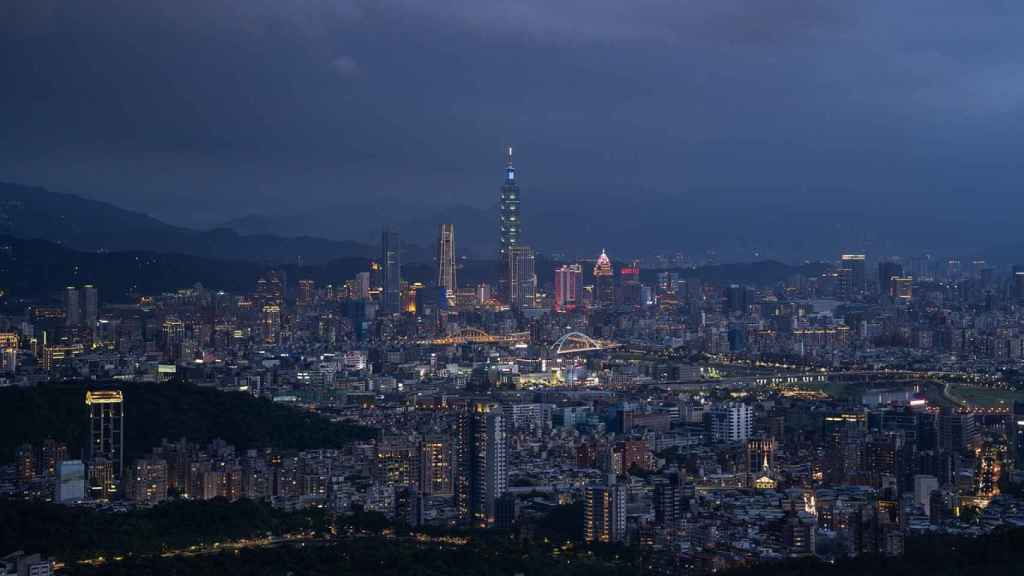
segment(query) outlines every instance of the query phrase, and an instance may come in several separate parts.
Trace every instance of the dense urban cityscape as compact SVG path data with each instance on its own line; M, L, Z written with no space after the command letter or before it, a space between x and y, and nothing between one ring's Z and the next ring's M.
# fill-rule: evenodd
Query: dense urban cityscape
M245 0L123 1L0 0L0 576L1017 576L1024 565L1024 238L1021 231L1024 131L1024 3L790 0Z
M700 276L698 267L643 270L641 259L615 260L603 250L592 262L556 262L536 256L521 225L521 195L509 148L500 192L497 265L491 282L460 284L459 238L453 224L439 225L432 282L404 280L400 229L383 230L380 256L351 278L325 285L269 267L247 292L229 293L197 284L116 304L105 302L103 286L80 285L22 300L25 309L0 317L4 391L63 386L72 392L74 420L49 430L40 415L17 414L0 479L3 497L105 511L112 518L176 501L255 501L289 513L317 510L336 520L375 514L390 535L396 527L455 546L482 530L549 540L553 514L569 520L557 546L619 545L646 551L646 570L693 575L800 557L900 556L907 538L924 535L974 535L1024 525L1024 393L1019 368L1024 357L1024 266L1005 270L977 260L842 254L835 261L795 268L785 279L731 283ZM195 387L272 403L287 411L350 426L325 445L233 445L198 421L191 430L161 429L159 412L142 416L148 396L168 389L165 410ZM28 551L5 558L10 574L45 574L56 568L95 567L116 561L105 556L62 558ZM213 551L338 538L337 524L327 530L248 535L236 541L192 544ZM132 435L132 418L146 418L151 445ZM551 281L539 281L538 262L552 265Z

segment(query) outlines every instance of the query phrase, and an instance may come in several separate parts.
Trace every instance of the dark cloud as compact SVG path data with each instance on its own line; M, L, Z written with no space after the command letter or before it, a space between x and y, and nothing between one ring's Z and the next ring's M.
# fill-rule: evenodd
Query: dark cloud
M183 0L168 2L12 0L0 4L0 111L0 177L93 195L177 221L211 223L297 201L310 207L386 197L490 207L503 145L514 142L528 195L560 210L635 197L684 209L714 204L798 206L911 213L925 209L983 220L994 205L1023 209L1014 192L1022 170L1015 154L1022 144L1022 39L1017 29L1024 6L1010 1L984 3L784 0L476 1L436 0ZM700 191L732 190L730 197Z

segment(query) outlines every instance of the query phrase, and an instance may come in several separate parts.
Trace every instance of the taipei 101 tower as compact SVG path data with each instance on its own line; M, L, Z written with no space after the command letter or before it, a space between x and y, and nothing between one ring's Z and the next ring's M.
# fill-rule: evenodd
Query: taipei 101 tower
M520 244L521 229L520 206L520 191L516 178L515 170L512 163L512 149L510 145L507 150L507 154L504 183L501 188L499 202L499 250L498 259L500 272L499 277L499 293L508 294L511 287L509 275L510 273L508 263L509 254L512 248Z
M500 217L499 260L503 262L510 248L519 244L521 231L520 210L520 190L515 177L515 170L512 163L512 149L510 146L507 151L507 157L504 183L501 188L500 197Z

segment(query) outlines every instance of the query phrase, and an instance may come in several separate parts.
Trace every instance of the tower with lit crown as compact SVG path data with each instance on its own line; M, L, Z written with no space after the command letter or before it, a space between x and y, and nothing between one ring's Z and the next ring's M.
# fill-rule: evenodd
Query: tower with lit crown
M499 290L509 304L511 296L516 290L512 284L515 280L509 277L509 259L513 249L519 246L521 238L520 192L512 162L512 148L508 147L504 182L500 190L499 205L499 244L498 261L501 268L499 275Z
M614 279L614 271L610 260L605 251L603 249L594 267L593 273L595 280L595 299L597 304L605 306L614 304L615 300Z

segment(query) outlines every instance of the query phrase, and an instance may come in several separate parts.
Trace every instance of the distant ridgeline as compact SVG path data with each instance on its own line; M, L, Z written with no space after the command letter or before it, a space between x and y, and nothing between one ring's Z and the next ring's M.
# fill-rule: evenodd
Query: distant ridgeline
M163 383L119 383L115 386L92 383L51 383L28 388L16 387L0 388L0 418L4 431L0 436L0 464L13 461L16 448L25 442L38 446L45 440L51 438L67 445L71 459L80 457L88 435L88 414L84 402L85 390L115 387L123 391L125 406L125 443L126 461L142 457L165 438L172 440L183 438L203 444L219 437L239 449L266 447L289 449L339 448L353 441L373 438L375 430L361 426L332 422L324 417L237 392L224 392L178 382Z

